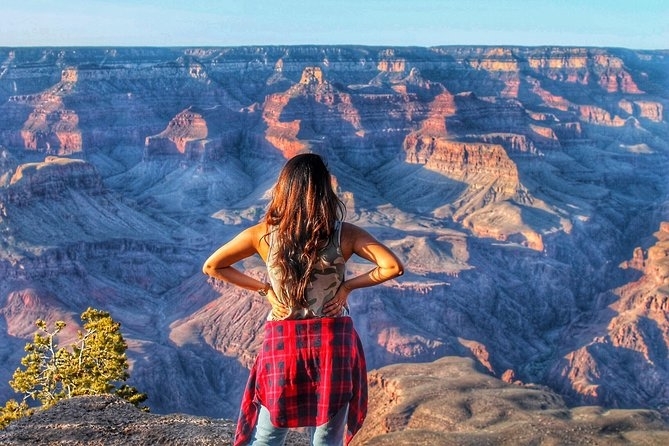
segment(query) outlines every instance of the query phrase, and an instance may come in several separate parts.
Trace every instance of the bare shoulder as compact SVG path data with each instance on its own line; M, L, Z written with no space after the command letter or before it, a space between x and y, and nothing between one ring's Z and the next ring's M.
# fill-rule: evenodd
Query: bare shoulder
M268 250L269 244L268 240L266 236L268 233L268 228L266 222L262 221L246 229L248 230L248 235L251 239L257 251L261 256L264 260L266 258L266 254Z
M351 223L343 222L341 232L341 247L343 255L347 260L355 251L355 247L362 241L375 240L367 231L360 227Z
M358 237L365 235L369 235L367 231L360 227L354 224L346 222L342 222L342 231L341 235L342 241L347 240L352 240Z
M268 233L266 221L262 221L248 228L247 229L252 236L256 237L261 238Z

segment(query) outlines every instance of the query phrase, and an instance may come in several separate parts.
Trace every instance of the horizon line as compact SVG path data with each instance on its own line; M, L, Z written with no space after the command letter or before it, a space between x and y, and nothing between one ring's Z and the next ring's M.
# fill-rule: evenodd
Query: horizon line
M0 44L0 48L7 49L70 48L145 48L168 49L203 48L250 48L269 47L273 48L282 47L355 47L378 48L422 48L429 49L433 48L456 47L497 48L503 47L510 48L571 48L594 49L617 49L635 51L669 51L669 46L665 48L638 48L613 45L609 46L588 44L584 45L562 44L472 44L446 44L428 45L406 44L385 44L343 43L339 44L323 43L301 43L279 44L273 43L271 44L239 44L231 45L209 44L197 44L193 45L185 44L174 45L136 44L64 44L60 45L54 44L32 45L8 45Z

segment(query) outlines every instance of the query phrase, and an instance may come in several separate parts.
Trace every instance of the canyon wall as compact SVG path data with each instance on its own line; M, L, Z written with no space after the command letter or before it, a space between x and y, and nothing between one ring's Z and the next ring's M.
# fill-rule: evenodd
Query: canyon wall
M669 340L667 254L669 139L669 52L594 48L438 47L428 48L271 46L224 48L0 48L0 397L13 397L8 382L31 336L34 319L65 320L75 329L79 314L88 306L104 309L121 322L132 365L130 382L149 395L148 405L156 412L178 412L234 418L249 367L260 344L261 325L269 306L252 294L205 278L199 268L209 254L233 235L262 218L273 182L286 158L305 150L325 156L347 207L347 220L364 227L391 247L407 265L404 277L379 287L353 292L350 305L372 369L400 363L432 362L448 355L470 358L479 370L511 383L548 386L572 405L597 404L609 408L646 408L666 413ZM251 257L240 266L258 277L265 275L261 261ZM366 271L368 263L353 258L348 274Z

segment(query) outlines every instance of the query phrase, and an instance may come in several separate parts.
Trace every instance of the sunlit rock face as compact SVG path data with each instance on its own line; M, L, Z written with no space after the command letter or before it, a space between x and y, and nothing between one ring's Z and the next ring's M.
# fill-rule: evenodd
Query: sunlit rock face
M598 406L569 408L562 398L545 387L515 383L505 383L477 369L469 358L445 357L431 363L391 365L370 373L370 408L366 422L352 444L357 445L404 445L425 444L448 445L499 444L608 444L613 445L636 444L661 444L669 440L669 431L657 412L648 410L608 410ZM615 437L609 434L615 430Z
M564 394L572 398L601 402L608 405L627 407L636 404L636 398L632 392L626 395L620 394L619 389L623 387L632 387L636 394L643 394L650 406L659 406L669 392L659 370L667 370L669 363L667 346L669 342L669 331L667 325L669 310L669 222L662 222L658 231L654 233L655 243L646 249L636 247L631 259L622 263L621 267L640 274L636 279L624 284L601 297L608 300L609 305L599 311L596 317L597 322L590 324L588 331L597 330L599 335L591 339L587 345L575 346L551 372L551 379ZM621 375L636 376L634 381L623 384L624 379ZM575 334L580 334L584 328L575 329Z
M425 48L277 46L230 48L0 48L0 395L13 396L7 383L22 356L33 319L65 320L75 334L80 313L89 306L108 310L121 324L130 349L131 383L149 394L154 412L178 412L234 418L249 367L262 341L262 325L269 306L252 293L206 279L200 265L215 248L263 217L277 173L287 158L308 150L324 155L347 209L346 219L363 227L392 248L406 264L406 275L382 286L354 291L349 301L372 369L398 363L431 362L447 356L471 359L478 368L512 383L547 385L569 404L597 404L606 407L662 409L667 407L669 324L667 320L666 236L669 217L669 127L667 123L669 56L667 52L588 48L443 47ZM239 265L259 278L265 274L261 260L254 257ZM366 272L370 264L353 258L348 273Z

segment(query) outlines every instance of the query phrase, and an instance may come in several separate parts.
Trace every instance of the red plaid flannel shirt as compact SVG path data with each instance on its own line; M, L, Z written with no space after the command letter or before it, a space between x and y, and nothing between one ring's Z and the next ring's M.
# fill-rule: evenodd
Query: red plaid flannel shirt
M318 426L325 423L337 413L345 404L349 404L346 440L347 445L361 427L367 412L367 386L366 365L361 342L350 317L338 317L298 320L268 321L265 326L265 336L262 348L254 364L243 396L234 445L247 445L257 421L260 405L265 406L269 411L272 423L278 427L293 427Z

